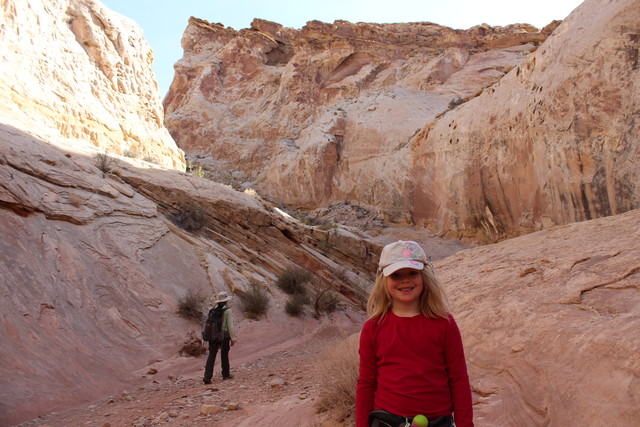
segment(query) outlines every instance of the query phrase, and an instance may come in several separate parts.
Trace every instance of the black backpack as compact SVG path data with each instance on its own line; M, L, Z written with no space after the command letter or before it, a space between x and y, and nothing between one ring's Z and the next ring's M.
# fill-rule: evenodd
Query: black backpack
M228 307L215 307L208 312L207 319L202 334L203 340L207 341L222 342L225 337L225 332L222 327L223 316L224 312Z

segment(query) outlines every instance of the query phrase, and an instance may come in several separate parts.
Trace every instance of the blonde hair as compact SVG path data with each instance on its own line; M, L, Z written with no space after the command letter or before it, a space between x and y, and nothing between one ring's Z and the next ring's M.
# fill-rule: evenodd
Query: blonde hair
M422 314L426 317L437 317L448 318L448 304L445 293L430 264L426 264L421 273L423 284L423 290L420 297L420 309ZM392 300L387 288L387 283L386 276L379 270L377 274L375 283L367 302L367 313L370 318L379 317L379 321L382 321L392 306Z

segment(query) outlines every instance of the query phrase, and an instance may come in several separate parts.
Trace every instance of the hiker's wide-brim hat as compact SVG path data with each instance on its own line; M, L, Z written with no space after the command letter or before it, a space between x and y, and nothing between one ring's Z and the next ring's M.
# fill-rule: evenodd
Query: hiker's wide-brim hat
M227 302L231 300L232 298L232 296L228 294L229 293L223 291L223 292L218 293L214 302L217 303Z

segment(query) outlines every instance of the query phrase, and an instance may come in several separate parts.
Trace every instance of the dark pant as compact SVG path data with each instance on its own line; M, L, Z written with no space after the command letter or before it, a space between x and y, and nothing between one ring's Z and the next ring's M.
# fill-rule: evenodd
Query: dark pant
M383 410L375 410L371 412L369 419L370 427L404 427L411 424L411 419L396 415ZM428 418L428 427L449 427L454 426L453 422L453 418L450 414L449 416L444 416L432 418Z
M204 379L208 380L212 379L215 360L219 347L221 350L221 360L222 374L223 378L230 375L229 355L230 345L230 338L225 338L222 342L218 341L209 341L209 353L205 367Z

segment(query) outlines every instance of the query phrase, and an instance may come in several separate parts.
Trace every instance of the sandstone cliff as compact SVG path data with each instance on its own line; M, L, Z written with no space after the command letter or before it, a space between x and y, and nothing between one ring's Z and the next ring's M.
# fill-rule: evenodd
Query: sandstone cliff
M423 130L413 142L423 154L415 157L414 174L426 178L415 186L413 210L416 216L436 220L442 230L457 230L482 227L490 235L501 235L511 230L539 228L547 224L561 224L620 213L640 207L640 135L637 119L640 108L640 67L638 61L640 46L640 7L637 1L626 0L609 2L587 1L574 11L539 49L492 87Z
M616 0L602 8L599 1L587 0L557 28L555 24L541 31L525 25L492 28L484 25L461 31L426 23L378 25L337 21L332 24L311 22L299 31L255 19L251 29L238 31L193 18L183 36L184 57L177 63L174 81L165 99L166 125L179 145L188 151L205 153L218 160L223 168L237 171L238 185L255 185L262 193L292 206L314 208L345 200L380 211L389 221L424 224L438 232L494 239L568 222L619 213L639 206L637 167L638 153L634 116L637 109L638 1Z
M92 148L113 153L139 157L164 166L184 170L185 165L184 154L176 145L163 125L164 114L152 68L153 54L140 29L134 22L104 7L98 0L42 0L32 1L0 0L0 51L3 65L0 70L0 113L4 122L43 136L51 136L50 141L69 144L77 149Z

